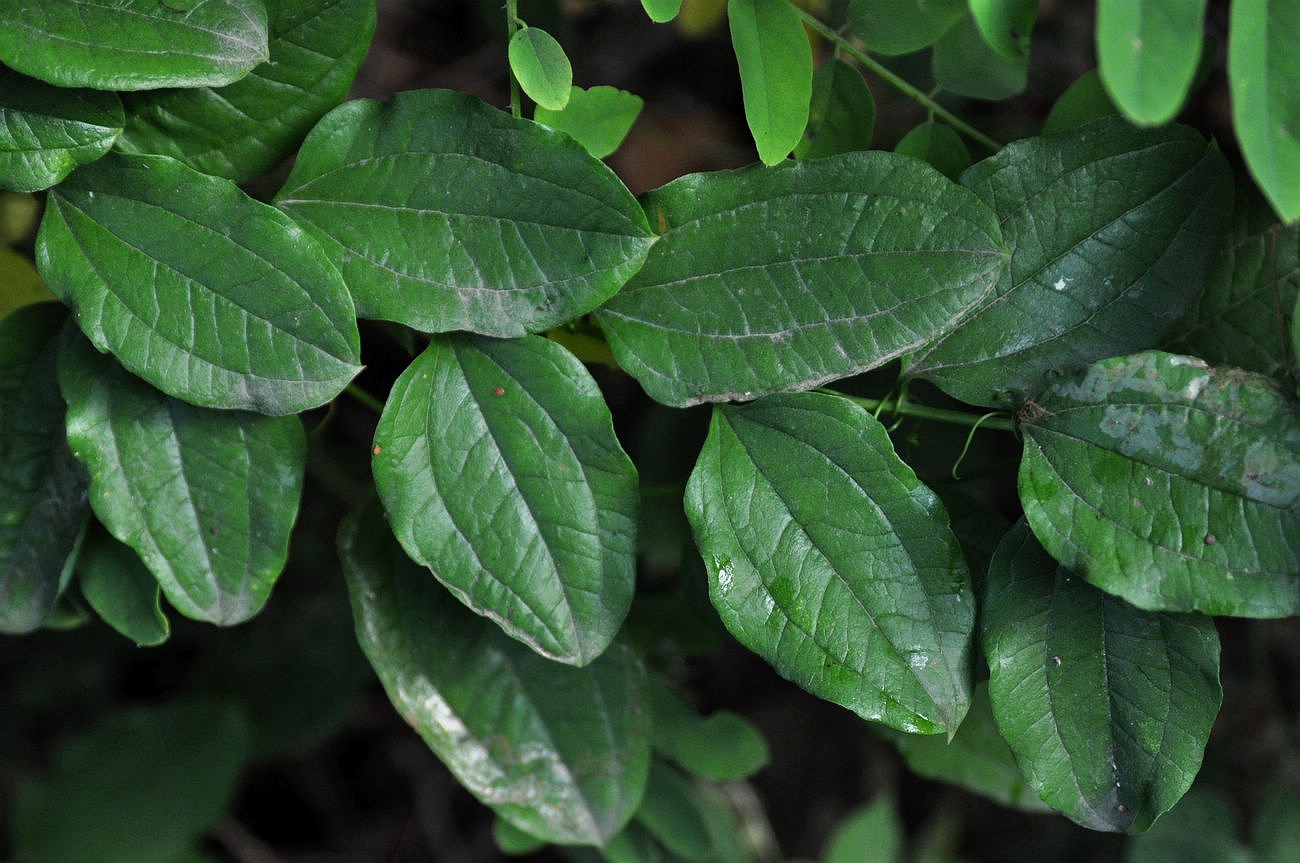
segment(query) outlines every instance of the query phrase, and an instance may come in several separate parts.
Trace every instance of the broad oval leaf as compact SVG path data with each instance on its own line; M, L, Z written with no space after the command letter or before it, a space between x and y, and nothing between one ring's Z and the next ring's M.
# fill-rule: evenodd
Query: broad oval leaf
M645 673L632 650L617 644L586 668L574 668L547 660L505 635L490 622L469 612L408 558L393 540L378 506L371 504L346 519L338 542L356 619L357 637L397 710L415 728L462 785L502 817L531 835L562 844L603 844L626 824L641 802L648 772L650 748L649 708L644 702Z
M996 407L1041 392L1053 378L1097 360L1155 346L1180 317L1207 276L1220 247L1230 208L1231 176L1222 154L1193 130L1181 126L1143 131L1110 117L1061 134L1018 141L967 171L962 180L998 213L1004 235L1014 252L996 292L950 333L912 359L907 373L931 380L954 397L973 404Z
M984 40L1000 54L1008 58L1020 58L1028 55L1032 32L1039 6L1039 0L968 0L970 12Z
M330 112L309 135L276 204L317 235L341 269L362 317L393 320L429 333L462 329L500 337L541 331L583 315L612 295L640 266L654 239L642 210L618 177L565 134L505 114L471 96L443 91L417 91L395 95L388 103L354 100Z
M812 92L813 66L811 46L801 18L787 0L728 0L727 11L732 42L739 68L746 119L756 144L760 160L767 165L775 165L785 160L801 139L807 125Z
M67 447L64 430L64 405L58 394L56 368L60 331L67 317L66 309L55 302L24 306L0 321L0 633L24 633L36 629L48 618L71 573L79 537L88 516L86 475Z
M69 0L49 3L24 0L0 0L0 61L12 69L59 86L117 90L137 90L170 87L222 86L239 79L268 57L268 27L264 0Z
M98 518L118 540L133 548L154 575L171 604L188 617L228 626L252 618L264 604L287 559L289 535L297 514L306 457L306 438L298 417L268 417L251 413L200 408L167 396L127 372L111 358L97 353L75 330L68 331L59 365L59 385L68 404L67 428L70 446L90 474L90 501Z
M314 242L283 213L251 199L229 181L203 175L170 158L114 155L82 168L51 193L37 241L38 266L53 292L72 307L78 324L100 350L112 352L131 371L168 394L197 405L252 410L273 415L291 414L325 403L339 393L359 370L359 338L351 302L341 277Z
M1067 131L1119 112L1106 92L1097 70L1093 69L1076 79L1054 103L1043 125L1042 134L1048 135Z
M205 173L245 182L263 176L290 156L320 117L344 99L365 56L377 21L374 0L266 0L269 13L269 58L240 80L223 87L195 87L125 94L126 127L116 147L123 152L172 156Z
M1022 410L1025 444L1020 471L1020 497L1033 531L1055 558L1094 584L1143 608L1276 618L1300 612L1300 410L1266 377L1230 368L1216 368L1194 358L1154 351L1101 362L1050 389L1037 403Z
M1142 611L1096 589L1059 564L1043 550L1022 520L1003 540L990 567L987 596L982 607L983 641L990 670L989 695L998 725L1028 782L1045 802L1089 829L1142 832L1185 793L1197 773L1223 695L1218 680L1219 642L1212 620L1201 616Z
M1028 52L1011 56L1003 54L987 41L975 19L969 11L952 25L934 45L931 57L931 67L937 86L948 92L973 98L992 100L1006 99L1023 91L1028 83Z
M686 509L709 575L710 596L725 625L741 643L771 663L780 674L818 696L897 729L915 733L955 732L968 708L970 696L969 652L975 614L970 575L941 502L896 455L884 427L867 411L838 396L806 393L773 395L745 407L715 406L710 432L686 490Z
M549 33L539 28L525 26L515 32L508 45L508 57L511 69L524 93L541 107L555 111L562 111L568 103L573 78L571 65L562 47Z
M636 469L618 444L604 399L584 366L564 348L538 336L508 342L452 334L440 337L397 379L375 433L373 468L376 484L398 539L414 560L428 567L461 601L543 655L577 665L589 663L607 647L627 613L633 595L639 498Z
M751 397L784 389L808 388L884 364L948 331L959 317L989 294L1007 260L994 214L977 198L917 159L873 150L766 168L688 175L646 195L645 204L663 236L636 277L596 313L618 361L657 400L673 406Z
M870 50L887 55L903 54L921 50L935 43L945 31L959 19L966 9L966 0L849 0L846 15L846 25Z
M929 164L951 179L956 180L972 164L969 151L958 133L949 126L930 120L911 129L896 145L895 152L915 157Z
M588 89L573 87L564 111L552 111L539 106L533 115L536 122L565 132L579 142L594 158L604 158L617 150L641 112L644 103L640 97L626 91L607 86L598 86Z
M798 159L816 158L867 149L873 136L875 120L875 101L860 70L833 56L818 66L813 78L811 101L807 127L794 151Z
M140 646L156 646L166 641L170 634L170 623L162 608L161 590L157 581L134 550L109 536L103 528L92 527L78 557L76 575L82 598L111 627Z
M1107 92L1124 114L1136 122L1146 125L1159 125L1172 120L1181 108L1194 79L1201 55L1206 1L1202 0L1099 0L1097 8L1096 41L1100 76ZM1257 101L1250 110L1257 110Z
M1300 132L1295 119L1300 116L1300 89L1294 85L1300 78L1300 52L1295 51L1300 39L1300 0L1234 0L1231 7L1228 53L1228 77L1232 98L1234 127L1249 171L1283 220L1293 222L1300 218Z
M0 188L21 192L33 192L55 185L79 165L95 160L108 151L122 131L124 119L121 101L116 94L92 90L57 88L0 66Z

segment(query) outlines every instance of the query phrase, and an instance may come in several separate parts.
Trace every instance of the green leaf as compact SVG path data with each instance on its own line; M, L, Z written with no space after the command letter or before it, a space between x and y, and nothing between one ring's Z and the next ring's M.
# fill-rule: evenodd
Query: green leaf
M626 615L633 595L639 498L636 470L614 436L611 416L598 387L583 365L563 348L538 336L509 342L449 334L434 340L394 384L375 434L374 477L396 535L412 558L425 566L463 602L545 656L580 666L605 650Z
M133 549L113 539L103 529L95 529L90 532L79 556L76 571L82 596L93 610L116 631L140 646L154 646L164 643L170 635L170 623L162 609L160 585Z
M499 850L504 854L512 856L532 854L546 847L548 843L544 840L534 836L502 818L498 817L492 823L492 834L494 842Z
M862 863L865 859L877 863L898 863L901 859L905 832L892 794L878 794L871 802L846 816L831 835L822 859L824 863Z
M544 659L467 610L406 556L388 532L380 507L371 505L348 518L340 532L340 551L352 599L359 640L399 713L416 729L462 785L503 818L535 837L563 844L604 844L625 825L641 802L649 764L649 709L644 703L644 671L632 651L616 645L586 668L574 668Z
M196 87L125 94L126 128L116 147L127 153L170 155L205 173L246 182L266 174L292 154L320 116L344 100L367 50L377 21L374 0L266 0L270 18L269 58L240 80L223 87Z
M895 152L917 158L931 165L950 179L955 180L971 165L971 156L959 134L949 126L931 120L921 124L908 132L895 147Z
M78 171L51 193L37 241L37 266L55 294L72 307L78 324L100 350L112 352L131 371L168 394L197 405L252 410L274 415L295 413L328 402L359 372L359 337L346 285L315 243L285 215L244 195L231 181L203 175L169 158L110 155Z
M904 54L920 50L934 44L945 31L959 19L966 9L966 0L849 0L846 16L847 28L860 38L868 49L886 55Z
M708 861L712 859L713 845L702 810L703 804L692 785L677 771L658 759L652 758L644 798L635 818L669 853L686 861Z
M665 23L676 18L681 10L683 0L641 0L642 6L651 20L657 23Z
M801 139L808 122L812 90L813 68L811 46L801 18L787 0L728 0L727 9L731 37L739 68L746 119L756 144L760 160L769 167L784 161Z
M508 57L511 69L523 92L540 106L553 111L562 111L569 100L573 77L570 63L562 47L550 34L540 28L524 26L515 32L508 45Z
M566 135L505 114L468 95L439 91L417 91L395 95L388 103L354 100L327 114L308 137L276 204L319 237L341 269L361 316L396 321L429 333L463 329L501 337L539 332L581 316L608 298L639 268L654 239L642 210L618 177Z
M534 116L536 122L564 132L574 138L595 158L603 158L616 151L628 133L643 107L643 100L634 94L608 86L598 86L590 89L572 88L564 111L552 111L539 105Z
M56 371L59 332L67 317L65 308L52 302L22 307L0 321L0 633L23 633L36 629L49 616L66 581L88 510L86 475L68 449L64 434L64 405L58 393Z
M1056 101L1044 122L1042 135L1051 135L1070 130L1118 112L1102 84L1098 71L1094 69L1077 78Z
M1172 120L1178 113L1194 80L1201 54L1206 0L1099 0L1097 8L1096 41L1100 78L1110 96L1128 118L1143 125L1159 125Z
M966 172L962 180L998 213L1005 239L1014 251L996 291L955 330L911 360L909 374L931 380L951 395L972 404L997 407L1041 392L1053 378L1099 359L1152 347L1183 313L1208 274L1221 243L1230 208L1231 176L1223 156L1196 132L1182 126L1140 131L1116 116L1062 134L1018 141Z
M231 705L190 699L158 707L126 709L111 713L62 749L48 772L25 783L13 802L13 836L18 858L46 863L100 863L111 860L139 863L174 863L200 834L215 825L231 799L243 767L247 749L247 728L242 714Z
M969 12L953 24L934 45L931 64L936 85L948 92L967 97L990 100L1006 99L1023 91L1028 82L1028 53L1006 56L993 47L985 38L973 16Z
M688 175L646 195L644 203L663 235L637 276L596 314L619 362L658 402L681 406L707 401L746 399L777 390L809 387L882 365L946 332L964 312L988 295L1007 259L994 214L973 195L912 158L872 150L766 168Z
M969 9L982 37L996 52L1009 59L1028 57L1031 36L1039 5L1039 0L969 0Z
M858 69L833 56L818 66L813 77L811 102L807 126L794 152L798 159L816 158L868 149L874 131L875 117L875 102L867 83Z
M268 57L267 12L262 0L177 0L176 5L158 0L70 0L66 2L34 3L23 0L0 0L0 19L7 23L0 31L0 62L17 71L62 87L87 87L104 90L136 90L169 87L221 86L239 79Z
M1229 237L1204 289L1185 317L1174 328L1164 345L1171 351L1194 355L1214 364L1229 365L1274 376L1284 373L1288 366L1288 337L1283 310L1290 309L1300 294L1300 225L1286 227L1278 224L1272 208L1251 185L1238 185Z
M721 710L704 717L699 716L682 700L664 686L656 686L650 691L654 713L654 749L690 773L719 781L745 779L766 766L770 757L767 743L761 732L747 720L732 711Z
M989 570L988 593L982 606L984 646L990 669L989 693L996 722L1031 787L1050 805L1089 829L1142 832L1186 792L1197 772L1223 694L1218 681L1219 642L1212 620L1201 616L1145 612L1100 591L1060 565L1043 550L1022 520L1004 539Z
M124 119L121 101L116 94L90 90L57 88L0 66L0 188L23 192L33 192L55 185L79 165L93 161L108 151L122 131Z
M710 596L725 625L741 643L771 663L779 673L813 693L868 718L911 733L955 732L967 710L970 693L969 648L975 613L969 574L941 503L894 452L885 428L867 411L840 397L808 393L770 396L745 407L716 406L710 432L686 490L686 509L709 574Z
M90 500L97 516L117 539L136 550L170 601L184 616L231 626L252 617L263 606L286 560L289 534L297 514L306 454L305 435L298 417L273 418L241 411L213 411L170 398L123 370L113 359L96 353L85 340L70 330L59 364L59 385L68 404L68 442L91 476Z
M1234 0L1231 9L1228 52L1228 75L1233 107L1233 123L1249 172L1284 221L1293 222L1300 218L1300 129L1296 121L1300 114L1300 89L1294 85L1300 78L1300 54L1294 48L1300 41L1300 0Z
M1100 362L1047 391L1021 426L1026 440L1020 471L1020 497L1033 530L1054 557L1098 586L1143 608L1276 618L1300 612L1300 411L1268 378L1236 369L1211 367L1199 359L1154 351Z
M1232 804L1223 794L1211 789L1198 787L1189 792L1171 811L1147 832L1129 841L1123 863L1254 863L1255 857L1238 841L1238 830ZM1293 846L1288 849L1288 859L1295 854Z

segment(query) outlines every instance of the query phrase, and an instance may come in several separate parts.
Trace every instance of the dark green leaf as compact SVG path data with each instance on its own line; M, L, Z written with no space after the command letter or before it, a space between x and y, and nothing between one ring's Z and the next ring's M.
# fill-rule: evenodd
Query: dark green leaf
M378 506L371 505L346 520L340 536L340 550L353 602L358 638L395 706L469 791L514 825L539 838L566 844L603 844L623 827L641 802L649 764L649 709L644 703L644 672L632 651L616 645L586 668L573 668L540 657L458 603L424 571L411 562L392 539Z
M1140 124L1157 125L1170 121L1177 115L1193 82L1201 54L1206 0L1099 0L1097 8L1096 42L1100 76L1106 90L1126 116Z
M975 612L969 573L940 501L895 454L885 428L865 410L836 396L806 393L770 396L745 407L716 406L711 430L686 491L686 508L709 574L710 596L725 625L740 642L773 664L777 671L820 697L906 732L953 733L968 709L970 690L969 650Z
M889 55L909 53L932 45L966 10L965 0L849 0L847 15L847 26L870 50Z
M573 76L571 65L560 44L548 32L536 27L522 27L514 33L509 43L508 50L510 67L524 93L540 106L553 111L563 111L569 99Z
M709 861L712 856L712 841L702 811L703 805L691 784L677 771L659 759L652 759L644 799L635 816L637 821L672 854L686 861Z
M1033 530L1054 557L1098 586L1144 608L1259 617L1287 616L1300 612L1300 411L1268 378L1234 369L1211 367L1199 359L1156 351L1101 362L1046 392L1021 425L1026 441L1020 472L1020 497Z
M875 102L867 83L858 69L837 58L830 58L818 67L813 77L811 102L807 127L795 150L796 157L801 159L822 157L869 148L874 129L875 117Z
M1007 259L994 214L974 196L916 159L872 150L774 167L686 176L646 195L645 204L662 235L639 274L597 313L619 363L657 400L672 405L747 398L781 389L806 388L884 364L946 332L964 312L989 295Z
M915 157L929 164L951 179L956 180L971 165L971 156L959 134L949 126L930 120L912 129L896 145L895 152Z
M690 773L721 781L743 779L755 773L769 762L769 752L767 742L759 730L738 714L722 709L702 718L676 695L663 686L656 686L651 693L654 715L654 748Z
M1031 787L1050 805L1089 829L1142 832L1186 792L1197 772L1222 695L1218 680L1219 644L1212 620L1201 616L1145 612L1098 590L1055 562L1035 540L1023 519L1005 538L990 568L988 593L982 607L984 644L990 670L989 693L996 722Z
M23 192L37 191L55 185L79 165L95 160L107 152L122 131L123 113L121 101L116 94L90 90L57 88L0 66L0 188Z
M1300 845L1300 792L1290 785L1279 782L1269 789L1255 823L1252 838L1252 845L1258 856L1259 863L1287 863Z
M56 295L72 306L78 324L100 350L112 352L131 371L168 394L197 405L254 410L273 415L291 414L322 404L338 394L358 370L359 338L347 287L315 243L283 214L248 197L229 181L203 175L170 158L111 155L81 169L51 193L37 242L38 267Z
M60 330L66 318L66 309L54 302L24 306L0 321L0 633L19 633L34 630L48 617L70 573L78 538L87 517L87 479L66 445L64 433L64 406L57 389L56 366Z
M643 100L634 94L608 86L598 86L590 89L572 88L568 102L563 111L551 111L539 105L535 113L536 122L567 133L581 144L594 158L603 158L613 153L623 141L643 107Z
M59 86L117 90L133 90L173 87L221 86L239 79L268 57L267 12L262 0L71 0L47 3L24 0L0 0L0 61L15 70Z
M401 93L386 103L358 99L329 113L309 136L276 203L320 237L343 272L361 316L393 320L427 332L464 329L502 337L544 330L581 316L609 297L639 268L654 239L640 206L613 173L566 135L505 114L468 95L439 91Z
M201 833L216 824L229 802L244 766L248 733L243 715L230 705L203 701L179 701L163 707L130 709L112 713L59 752L49 772L24 784L13 805L13 837L19 859L52 863L103 863L108 860L135 863L175 863Z
M1103 86L1098 72L1094 69L1081 76L1058 98L1044 122L1042 135L1051 135L1073 129L1118 112Z
M1208 274L1220 246L1230 207L1231 177L1223 156L1196 132L1183 126L1141 131L1111 117L1062 134L1017 141L965 173L963 180L997 212L1013 257L995 293L950 334L912 360L908 373L932 380L951 395L973 404L997 406L1041 392L1053 378L1099 359L1154 346L1187 307Z
M227 626L248 619L263 606L286 560L290 530L296 517L305 461L305 435L298 417L273 418L241 411L218 411L196 407L168 397L123 370L112 358L98 354L71 329L59 365L59 384L68 403L68 439L74 453L85 464L91 477L90 500L97 516L117 539L136 550L155 577L170 602L186 616Z
M539 336L508 342L450 334L436 339L394 384L375 435L374 476L395 532L412 559L426 566L467 606L499 623L505 631L548 657L578 665L591 661L607 647L626 615L634 592L638 487L636 470L614 436L611 416L598 387L583 365L565 349Z
M170 624L162 609L160 585L135 551L114 539L101 529L94 529L90 533L79 556L76 571L81 594L92 609L111 627L140 646L156 646L166 641L170 634Z
M969 7L973 18L984 40L1000 54L1006 58L1015 59L1025 57L1029 54L1030 39L1039 7L1039 0L969 0Z
M728 0L727 10L732 42L738 62L746 118L762 162L770 166L784 161L801 139L808 122L813 74L811 46L801 18L787 0Z
M937 85L949 92L972 98L992 100L1005 99L1024 91L1028 78L1028 52L1012 57L1005 56L987 42L969 11L942 35L934 46L932 56L932 70Z
M1300 131L1295 118L1300 117L1300 89L1294 85L1300 78L1300 53L1295 50L1300 41L1300 0L1234 0L1231 7L1228 53L1228 76L1232 98L1234 128L1251 174L1283 220L1293 222L1300 218Z
M1284 311L1290 309L1300 294L1300 225L1286 227L1277 223L1274 211L1251 185L1239 185L1229 237L1203 291L1186 316L1175 327L1165 345L1172 351L1194 355L1214 364L1230 365L1271 375L1282 374L1288 367L1288 338Z
M1255 863L1255 858L1239 841L1236 820L1231 802L1218 791L1198 787L1187 794L1185 798L1145 834L1129 841L1123 863ZM1295 846L1288 848L1287 860L1294 856Z
M205 173L245 182L264 175L290 156L320 116L343 100L366 53L377 20L374 0L267 0L270 22L269 60L235 83L219 88L195 87L125 95L126 129L116 146L125 152L170 155Z
M903 846L904 830L893 795L879 794L869 803L846 816L830 837L823 858L823 863L860 863L866 859L876 863L900 863Z

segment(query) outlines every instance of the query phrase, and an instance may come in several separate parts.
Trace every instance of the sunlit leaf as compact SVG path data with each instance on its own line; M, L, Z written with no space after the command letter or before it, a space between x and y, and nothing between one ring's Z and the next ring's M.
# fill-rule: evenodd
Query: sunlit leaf
M514 33L509 43L508 52L510 67L524 93L541 107L554 111L562 111L568 102L573 78L571 65L560 44L546 31L536 27L522 27Z
M739 66L746 118L763 164L774 165L785 160L801 139L807 124L812 88L813 68L811 47L801 19L787 0L729 0L727 8L732 42Z
M1127 117L1141 124L1158 125L1173 119L1183 104L1198 67L1202 46L1206 0L1098 0L1096 38L1100 78L1107 92Z
M563 131L579 142L595 158L603 158L613 153L623 141L643 107L643 100L634 94L608 86L599 86L588 89L573 87L568 101L563 111L551 111L539 105L533 118L539 123Z

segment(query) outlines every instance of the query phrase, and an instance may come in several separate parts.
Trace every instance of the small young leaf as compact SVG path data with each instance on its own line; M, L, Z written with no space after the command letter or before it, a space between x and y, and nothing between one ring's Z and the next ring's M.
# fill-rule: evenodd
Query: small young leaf
M114 539L100 527L90 532L79 556L76 571L82 596L94 611L111 627L140 646L156 646L166 641L170 634L170 624L161 606L161 591L157 581L135 551Z
M1050 380L1092 361L1152 347L1185 311L1209 272L1221 243L1231 200L1231 175L1221 152L1185 126L1141 131L1114 116L1059 135L1018 141L970 169L962 178L998 214L1006 240L1014 251L995 293L948 335L912 359L907 373L930 380L949 394L968 403L996 407L1042 392Z
M613 153L623 141L643 107L643 100L634 94L608 86L599 86L586 90L574 86L564 111L553 111L539 105L534 116L535 121L568 134L580 143L594 158L603 158Z
M323 404L336 396L359 370L359 335L347 286L316 244L284 214L247 196L230 181L203 175L170 158L112 155L78 170L51 193L37 241L37 265L53 292L72 307L78 324L100 350L112 352L130 371L172 396L202 406L253 410L272 415L287 415Z
M340 531L339 546L356 620L357 637L396 707L464 786L499 815L531 835L560 844L604 844L624 826L641 803L649 764L649 710L644 700L645 673L633 652L619 644L586 667L576 668L545 660L457 602L428 573L411 562L391 536L379 506L370 504L348 518Z
M1024 91L1028 80L1028 52L1006 57L986 41L972 14L968 13L953 24L934 45L931 64L936 84L946 91L971 98L994 100L1005 99Z
M859 38L870 50L887 55L907 54L931 46L966 10L966 0L849 0L846 16L847 28Z
M305 433L298 417L268 417L252 413L199 408L168 397L127 372L111 358L97 353L75 330L68 330L59 364L59 385L68 404L67 430L70 446L90 474L90 499L97 516L117 539L136 550L170 601L183 615L228 626L252 618L266 601L287 557L289 534L297 514L306 455Z
M769 396L745 407L715 406L711 430L686 490L686 509L709 574L710 596L725 625L740 642L773 664L778 672L816 695L895 728L914 733L954 732L967 711L970 692L969 645L975 621L969 573L940 501L895 454L885 428L866 411L839 397L805 393Z
M1081 76L1058 98L1044 122L1042 135L1051 135L1071 130L1107 116L1118 113L1118 109L1111 100L1102 83L1099 73L1094 69Z
M1092 583L1143 608L1276 618L1300 612L1300 411L1268 378L1234 369L1211 367L1199 359L1153 351L1096 363L1082 373L1058 383L1022 413L1025 442L1019 482L1021 500L1033 530L1054 557Z
M80 0L76 2L33 3L28 0L0 0L0 62L15 70L61 87L86 87L104 90L137 90L170 87L221 86L240 79L268 57L267 13L263 0L178 0L180 7L160 0Z
M646 195L645 204L663 235L638 275L596 313L619 363L641 383L651 397L671 406L750 397L783 389L807 388L884 364L946 332L962 314L989 295L1007 259L993 212L973 195L913 158L872 150L763 168L685 176Z
M813 73L811 45L801 19L788 0L729 0L727 8L731 36L739 67L746 118L762 162L770 166L784 161L801 139L808 122Z
M930 120L912 129L896 145L895 152L921 159L954 181L971 165L970 154L959 134L949 126Z
M573 78L571 65L562 47L550 34L540 28L524 26L515 32L508 45L508 57L511 69L524 93L541 107L554 111L562 111L568 103Z
M1172 120L1181 108L1196 73L1201 54L1206 0L1098 0L1096 38L1100 78L1110 96L1128 118L1143 125L1159 125Z
M327 114L308 137L276 204L315 234L338 264L363 317L392 320L428 333L463 329L504 338L542 331L582 316L613 294L640 266L655 240L642 210L620 179L566 135L508 115L468 95L441 91L415 91L396 95L387 103L356 99Z
M1031 787L1051 806L1089 829L1134 832L1145 830L1186 792L1197 772L1223 694L1218 682L1219 644L1213 622L1203 616L1144 612L1095 588L1054 561L1039 545L1023 520L1005 537L991 566L983 614L983 641L990 669L989 694L997 724Z
M1028 56L1031 36L1039 5L1039 0L969 0L969 9L983 39L1002 56L1011 59L1018 59Z
M811 103L807 127L794 153L798 159L816 158L868 149L874 131L875 115L875 101L860 70L833 56L818 67L813 78Z
M121 101L116 94L91 90L58 88L0 66L0 189L27 192L42 190L58 183L79 165L95 160L108 151L122 131L124 119Z
M665 23L676 18L682 8L683 0L641 0L642 6L651 20L657 23Z
M397 536L413 559L424 565L463 602L545 656L582 666L606 649L626 615L633 595L639 499L636 470L616 439L606 402L585 367L563 348L539 336L507 342L451 334L434 340L395 383L376 431L373 464L375 481Z
M701 717L666 687L658 686L650 692L654 709L654 749L690 773L719 781L745 779L767 765L770 756L767 743L761 732L739 714L723 710Z
M1228 52L1228 77L1232 98L1234 127L1249 171L1284 222L1294 222L1300 218L1300 91L1294 84L1300 77L1300 53L1295 50L1300 41L1300 0L1234 0L1231 9Z

